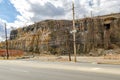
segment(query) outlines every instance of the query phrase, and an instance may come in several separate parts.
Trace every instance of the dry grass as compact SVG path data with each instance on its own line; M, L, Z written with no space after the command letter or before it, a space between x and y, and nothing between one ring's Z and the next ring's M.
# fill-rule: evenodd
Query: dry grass
M16 60L18 58L20 57L9 57L9 59L8 59L5 57L0 57L0 60Z
M97 62L97 64L111 64L116 65L120 65L120 61L116 62L111 62L113 61L109 62Z
M120 60L120 54L108 54L104 56L104 59L116 60Z

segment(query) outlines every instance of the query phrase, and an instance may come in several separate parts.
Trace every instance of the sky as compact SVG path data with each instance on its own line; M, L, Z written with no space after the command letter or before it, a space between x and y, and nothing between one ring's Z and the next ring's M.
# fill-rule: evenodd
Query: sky
M48 19L58 19L56 20L63 19L72 19L72 0L0 0L0 41L1 41L5 39L4 30L4 23L8 24L7 25L8 35L10 34L10 30L14 29L28 25L33 24L35 22L36 22ZM75 4L75 17L81 19L79 18L83 18L85 16L90 16L90 12L92 11L94 16L101 15L109 14L112 13L116 13L120 12L120 0L73 0Z

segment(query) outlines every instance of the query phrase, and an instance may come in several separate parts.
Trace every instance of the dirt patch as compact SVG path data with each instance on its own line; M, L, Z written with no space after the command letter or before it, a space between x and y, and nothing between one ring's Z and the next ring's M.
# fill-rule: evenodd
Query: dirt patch
M98 57L93 57L81 56L77 56L77 62L78 62L82 63L80 62L84 63L88 62L86 63L92 63L105 64L120 64L120 60L106 59L104 59L104 56ZM39 56L32 58L29 59L34 60L44 61L57 62L68 62L69 61L69 57L67 56L59 56L49 55L51 56L47 55L45 56ZM73 63L74 61L74 56L71 57L72 61Z

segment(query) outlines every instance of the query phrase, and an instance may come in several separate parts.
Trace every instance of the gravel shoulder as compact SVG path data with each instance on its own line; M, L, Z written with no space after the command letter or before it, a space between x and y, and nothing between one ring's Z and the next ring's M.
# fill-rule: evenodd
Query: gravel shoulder
M84 63L91 63L95 64L93 63L102 64L116 64L120 65L120 59L107 59L103 57L105 56L97 57L83 56L78 56L77 58L77 62ZM51 55L53 56L37 56L32 58L26 59L29 60L35 60L42 61L45 62L43 61L47 62L45 61L50 62L69 62L69 57L67 56L55 56ZM70 62L74 62L74 56L71 57L72 61Z

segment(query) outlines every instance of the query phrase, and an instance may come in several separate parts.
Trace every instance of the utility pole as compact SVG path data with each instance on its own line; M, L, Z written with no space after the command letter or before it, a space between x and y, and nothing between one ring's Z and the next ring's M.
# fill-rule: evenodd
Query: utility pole
M91 18L93 18L93 11L91 9L90 15L91 13Z
M74 53L74 62L76 62L77 61L76 56L76 34L75 21L75 15L74 4L74 0L72 0L72 6L73 18L73 41Z
M91 11L91 19L92 23L91 21L92 27L91 25L92 29L91 31L92 43L91 41L92 47L93 52L94 51L95 43L95 42L94 38L95 40L94 35L95 35L94 26L95 22L94 24L94 17L92 9Z
M7 35L6 22L5 25L5 30L6 42L6 56L8 60L9 58L8 47Z

